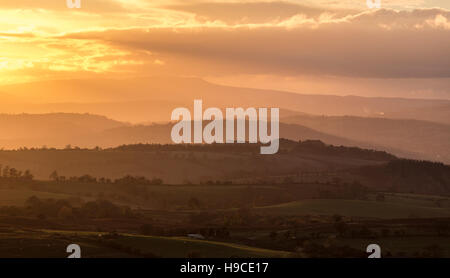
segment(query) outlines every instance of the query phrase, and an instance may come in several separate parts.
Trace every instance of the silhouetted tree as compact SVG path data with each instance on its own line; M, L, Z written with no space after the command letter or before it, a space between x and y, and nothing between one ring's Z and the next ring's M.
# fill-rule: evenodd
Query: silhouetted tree
M49 176L50 179L56 182L57 182L59 177L57 172L55 169Z

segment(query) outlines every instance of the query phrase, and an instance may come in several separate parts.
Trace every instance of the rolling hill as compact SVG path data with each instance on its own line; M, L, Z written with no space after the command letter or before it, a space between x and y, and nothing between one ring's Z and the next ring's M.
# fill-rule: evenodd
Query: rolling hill
M281 145L282 151L275 155L259 155L259 146L254 144L182 145L169 145L160 147L153 145L130 145L109 149L36 149L9 151L0 151L0 164L4 166L8 165L17 169L29 169L37 178L47 179L52 171L57 170L59 174L66 176L81 176L87 174L97 177L103 177L118 178L126 175L143 176L150 178L158 177L169 183L182 183L187 181L196 182L212 180L225 180L239 178L253 178L290 175L303 171L335 171L367 165L376 165L396 158L384 152L365 151L355 148L344 148L349 152L335 152L333 148L322 145L307 151L291 149L293 145L309 143L296 143L282 140ZM372 154L381 154L376 157Z
M381 146L386 150L401 156L404 155L409 158L424 159L450 163L450 125L416 120L374 118L347 116L326 116L297 115L283 118L283 122L304 126L326 134L348 139L354 142L360 142L355 144L357 146L366 147L360 143L363 142L377 149ZM398 151L404 151L404 154Z
M400 157L450 162L450 157L448 145L450 141L450 129L447 125L421 121L409 120L393 120L377 118L345 117L318 117L282 110L282 121L280 125L280 137L296 141L301 140L320 140L328 144L360 147L390 152ZM70 145L83 148L104 147L113 147L125 144L152 143L167 144L172 143L170 136L171 129L173 124L169 123L161 124L134 125L117 121L101 116L89 114L59 113L49 114L22 114L16 115L0 114L0 147L6 149L15 149L23 147L32 148L39 148L43 146L61 148Z
M87 80L60 80L11 85L0 87L0 92L5 93L0 96L0 100L7 98L7 105L1 105L0 109L5 113L38 113L61 112L101 114L117 120L135 122L168 121L172 110L177 107L191 107L194 99L202 99L205 106L223 107L278 107L284 109L319 115L332 115L339 116L348 115L368 117L415 119L432 121L450 124L450 100L435 100L388 98L371 98L352 96L315 95L301 94L279 91L243 88L218 85L194 78L156 77L145 78L114 80L107 79Z

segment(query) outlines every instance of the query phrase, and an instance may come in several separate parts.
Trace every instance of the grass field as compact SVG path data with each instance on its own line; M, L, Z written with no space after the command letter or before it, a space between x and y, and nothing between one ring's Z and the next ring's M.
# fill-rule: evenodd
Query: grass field
M169 258L182 258L194 253L201 257L243 257L247 258L260 257L290 257L290 252L277 251L229 243L203 240L198 240L181 237L170 237L146 236L127 234L121 234L113 239L101 240L99 233L91 232L58 231L52 230L13 230L0 228L0 253L9 257L22 257L24 253L29 257L50 257L63 258L69 255L65 252L68 245L74 243L80 245L82 252L82 257L139 257L139 254L152 254L158 257ZM111 246L110 242L114 242L115 245Z
M144 251L153 253L161 257L184 257L191 252L196 252L202 257L216 257L220 258L237 257L289 257L291 253L280 251L276 251L223 242L219 242L202 240L198 240L182 237L165 237L143 236L126 235L117 240L122 244L135 248L140 248Z
M386 255L388 252L395 256L402 252L411 255L420 250L419 252L431 247L436 251L440 252L441 257L450 258L450 238L446 237L408 237L404 238L394 237L388 238L377 238L376 240L370 239L339 239L339 245L347 245L359 249L364 250L364 248L370 244L375 243L382 247L382 254Z
M0 257L13 258L67 258L70 254L66 253L66 249L69 244L78 243L82 248L82 253L87 257L108 257L112 258L117 257L132 257L131 255L120 251L97 244L92 239L93 235L90 236L82 233L75 233L73 232L66 234L54 231L52 232L45 232L34 230L0 229Z
M31 187L22 186L18 188L10 187L6 187L0 188L0 206L23 206L25 200L33 195L43 199L53 198L54 199L66 199L72 197L79 197L86 201L93 200L100 198L105 198L121 205L127 205L133 208L156 209L166 209L164 203L173 204L171 208L182 209L186 209L191 198L195 198L199 200L202 206L206 208L222 208L239 207L243 204L247 203L249 196L249 191L256 198L265 204L273 204L285 202L292 199L293 193L301 197L310 195L311 185L307 185L296 188L292 187L287 189L279 186L269 185L257 185L253 186L245 185L153 185L141 187L142 193L134 193L126 190L125 186L120 187L113 184L89 183L79 183L61 184L49 182L40 182Z
M66 199L75 196L70 194L45 192L39 191L35 191L23 189L0 189L0 206L23 206L26 200L32 196L35 196L42 199Z
M276 215L304 215L308 214L315 215L332 215L337 214L350 217L361 217L386 219L403 218L421 218L444 217L450 217L450 207L432 207L431 201L427 202L422 199L415 200L413 199L405 199L398 197L389 197L385 202L379 202L370 200L366 201L360 200L318 199L305 200L270 206L256 208L257 213Z

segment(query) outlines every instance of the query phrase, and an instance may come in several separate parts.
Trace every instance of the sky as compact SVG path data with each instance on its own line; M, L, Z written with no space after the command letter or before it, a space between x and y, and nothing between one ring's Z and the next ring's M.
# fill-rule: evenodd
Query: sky
M81 9L68 9L65 0L0 0L0 85L46 80L89 78L116 78L159 75L198 77L209 81L228 85L293 91L297 93L450 99L450 0L381 0L381 8L370 9L364 0L271 1L123 0L81 0Z

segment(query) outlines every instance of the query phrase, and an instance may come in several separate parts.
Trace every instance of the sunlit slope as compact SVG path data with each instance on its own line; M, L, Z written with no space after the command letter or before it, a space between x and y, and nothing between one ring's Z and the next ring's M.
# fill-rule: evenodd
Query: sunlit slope
M50 114L20 114L16 115L0 114L0 147L7 149L15 149L23 147L32 148L39 148L43 146L61 148L71 145L83 148L103 147L113 147L124 144L151 143L172 144L171 135L172 124L145 124L133 125L123 122L116 121L102 116L87 114L59 113ZM346 137L347 135L338 136L297 124L288 124L280 122L280 137L292 140L320 140L329 144L360 147L387 151L402 157L415 158L435 158L427 152L416 154L417 150L408 150L400 146L394 147L373 141L367 142ZM286 116L299 115L298 113L282 109L281 114ZM397 140L396 138L386 138L385 142ZM433 137L436 141L441 139ZM427 142L433 141L431 137ZM404 126L409 126L407 121ZM432 145L438 147L438 143Z
M202 99L205 106L227 107L246 106L266 107L268 106L314 114L335 115L376 116L398 118L408 118L450 123L450 101L442 100L430 100L387 98L370 98L351 96L344 97L336 96L299 94L279 91L241 88L217 85L196 78L154 77L147 78L114 80L105 79L87 80L60 80L11 85L0 87L0 91L17 98L17 105L0 106L3 111L13 113L27 112L32 113L43 113L51 111L66 112L86 112L102 114L115 119L126 121L168 121L173 108L181 106L191 107L194 99ZM120 107L117 103L124 103Z
M306 127L328 134L360 142L381 146L393 149L393 154L397 150L409 151L411 154L415 154L415 158L432 160L450 162L450 125L436 123L425 121L398 119L368 118L364 117L344 116L340 117L332 116L295 115L283 118L283 122L300 125Z
M28 169L39 178L47 178L54 169L66 177L88 174L97 177L122 177L127 174L132 175L145 176L149 178L158 177L170 183L180 183L189 180L194 182L212 180L223 180L248 177L253 178L268 176L279 176L295 174L301 171L334 171L367 165L378 165L396 158L384 152L352 148L328 146L318 141L297 142L282 140L280 153L273 155L260 155L260 146L252 144L183 145L170 145L166 146L144 145L130 145L109 149L79 149L75 148L53 149L25 149L13 151L0 151L0 165L8 165L17 169Z
M103 233L76 231L72 232L47 230L43 231L35 230L37 231L26 230L28 231L3 229L0 241L0 254L6 254L10 258L19 258L24 256L24 250L27 257L58 258L66 258L69 254L66 253L67 246L75 242L81 246L82 250L82 256L85 258L96 257L149 257L172 258L184 258L195 254L196 256L212 258L229 258L233 257L252 258L262 258L275 257L280 258L292 256L290 252L286 252L252 247L236 244L203 240L196 240L188 238L178 237L168 237L148 236L125 234L116 236L114 239L102 239L101 236L108 236Z
M379 218L387 219L400 218L417 218L450 217L450 208L441 208L425 207L395 202L385 202L350 200L345 200L325 199L323 200L317 199L315 200L307 200L267 207L258 208L257 211L264 214L293 215L332 215L337 214L350 217L356 217Z

